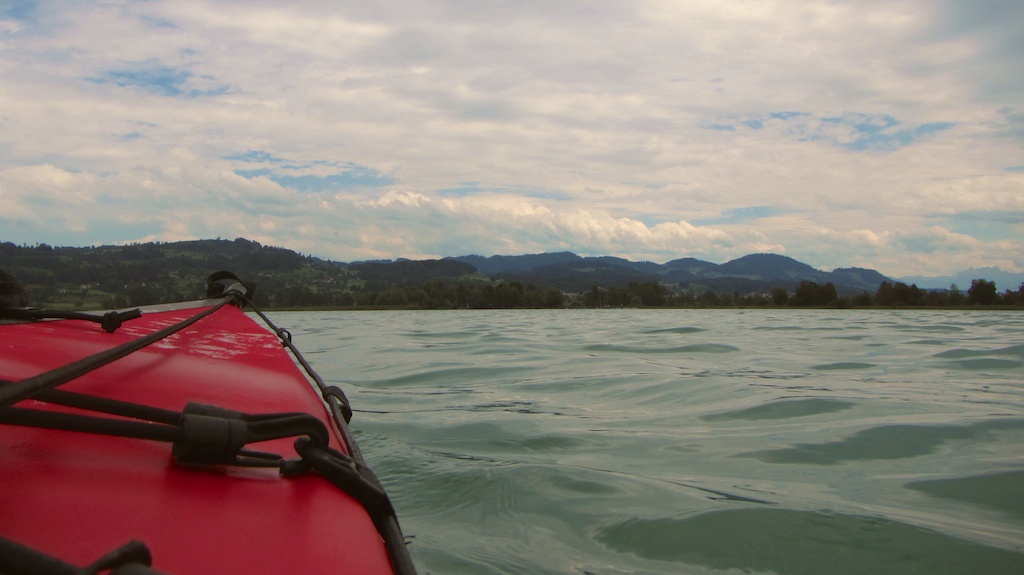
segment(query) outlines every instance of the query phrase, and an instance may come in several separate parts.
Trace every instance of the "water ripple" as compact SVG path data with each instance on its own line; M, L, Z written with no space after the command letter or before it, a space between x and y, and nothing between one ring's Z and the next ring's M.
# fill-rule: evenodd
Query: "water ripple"
M732 345L709 343L702 344L693 344L681 346L669 347L654 347L648 348L644 347L608 344L598 344L586 346L583 349L596 352L610 352L668 354L703 353L728 353L738 351L740 349Z
M877 364L861 362L837 362L835 363L822 364L811 366L811 369L823 371L832 370L855 370L868 369L876 366Z
M289 313L281 320L324 378L346 389L356 413L351 424L364 454L391 494L420 573L642 574L801 573L1022 573L1024 477L1020 447L1024 441L1024 315L902 310L750 310L511 310L432 312Z
M980 439L990 437L990 432L1003 429L1024 429L1024 419L1001 419L977 422L967 425L889 425L862 430L847 438L834 442L800 444L787 448L742 453L736 457L751 457L768 463L831 465L860 460L881 460L910 458L931 454L951 440Z
M977 544L913 525L876 517L783 509L743 509L707 513L688 518L632 519L599 529L596 539L613 550L652 560L709 567L713 569L781 573L789 575L849 574L910 575L960 575L964 573L1019 573L1024 571L1024 554Z
M700 419L707 421L758 420L783 419L831 413L852 408L856 404L846 401L827 399L813 398L809 399L775 402L738 410L700 416Z
M922 492L935 497L955 500L985 506L1024 520L1024 469L1006 472L946 479L918 481L907 483L905 487Z

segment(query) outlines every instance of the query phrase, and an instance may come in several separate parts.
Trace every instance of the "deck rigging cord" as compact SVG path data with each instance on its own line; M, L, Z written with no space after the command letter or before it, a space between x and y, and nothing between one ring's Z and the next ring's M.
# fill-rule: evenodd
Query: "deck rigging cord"
M140 309L133 309L120 312L113 311L100 315L70 311L27 308L6 308L0 307L0 318L31 321L45 319L72 319L89 321L99 323L108 333L112 333L122 326L125 321L142 317Z
M366 465L347 425L353 413L341 388L326 385L293 344L291 333L276 326L250 299L254 286L243 283L231 272L217 272L208 278L207 297L221 300L216 304L176 324L52 370L16 382L0 381L0 423L126 437L173 443L173 461L185 465L219 465L278 468L281 476L286 478L314 471L355 499L365 508L384 542L394 573L403 575L416 573L393 507L381 483ZM307 413L248 414L210 405L189 402L181 412L56 389L61 385L181 331L228 305L250 306L273 331L318 388L350 453L346 454L329 446L329 433L321 420ZM294 448L300 458L287 460L280 455L246 449L247 444L295 436ZM116 418L15 407L18 402L29 398L48 403L117 416ZM32 556L14 552L23 546L0 538L0 551L10 548L12 557L28 557L22 565L32 564ZM137 309L119 314L118 318L129 319L142 315ZM46 570L0 570L3 574L47 572ZM101 323L109 333L113 318ZM94 573L101 569L59 572ZM70 320L90 318L63 316Z
M109 552L86 567L78 567L16 542L0 537L0 573L13 575L42 573L48 575L94 575L101 572L108 572L112 575L164 575L151 568L152 558L150 550L141 541L133 540Z

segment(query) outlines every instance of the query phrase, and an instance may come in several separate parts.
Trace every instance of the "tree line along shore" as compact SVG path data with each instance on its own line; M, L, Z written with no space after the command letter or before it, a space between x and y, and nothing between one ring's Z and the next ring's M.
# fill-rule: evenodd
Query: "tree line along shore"
M918 308L1011 309L1024 307L1024 285L999 292L994 282L979 277L962 289L954 285L945 290L927 290L896 281L881 281L875 290L850 288L808 279L786 282L719 281L712 286L696 281L683 284L653 280L641 281L598 273L574 278L571 284L535 274L489 276L478 273L472 265L451 261L350 264L340 264L241 239L82 248L57 248L44 244L29 247L0 242L0 267L15 276L26 288L31 306L67 309L113 309L194 299L205 294L205 275L226 268L257 285L253 302L266 309L380 309L647 308L670 307L693 308Z

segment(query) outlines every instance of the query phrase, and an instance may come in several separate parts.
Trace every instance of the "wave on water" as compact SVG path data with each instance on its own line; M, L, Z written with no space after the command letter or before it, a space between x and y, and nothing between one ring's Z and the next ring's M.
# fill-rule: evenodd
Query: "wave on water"
M741 453L736 457L749 457L769 463L831 465L860 460L906 459L934 453L951 441L964 440L983 441L987 439L998 440L990 432L997 430L1024 430L1024 419L1003 419L978 422L966 425L889 425L862 430L842 440L820 443L797 444L787 448Z
M720 413L701 415L700 419L707 421L747 420L765 420L812 416L851 409L855 405L853 402L833 399L815 398L773 402L748 408Z
M325 379L346 389L356 414L351 424L366 457L390 493L421 574L737 574L1024 574L1024 314L842 310L498 310L454 312L289 313L296 342Z
M1024 554L977 544L913 525L877 517L785 509L740 509L706 513L683 519L632 519L599 530L598 540L612 549L647 559L702 566L714 569L798 575L861 575L867 573L882 575L961 575L965 573L1019 573L1024 567Z

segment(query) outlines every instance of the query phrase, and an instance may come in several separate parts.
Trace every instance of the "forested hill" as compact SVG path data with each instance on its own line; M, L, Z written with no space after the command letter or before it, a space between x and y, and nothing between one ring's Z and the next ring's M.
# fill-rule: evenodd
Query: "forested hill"
M874 292L883 281L893 281L876 271L859 268L840 268L827 273L788 257L775 254L752 254L721 264L690 258L674 260L662 265L647 261L636 262L614 257L583 257L567 252L552 254L541 254L517 256L461 256L448 259L472 264L483 273L493 276L554 285L566 291L584 291L595 281L600 285L618 285L634 281L652 281L695 289L728 292L770 291L774 287L783 287L792 291L803 280L833 284L841 294L851 295L865 291Z
M233 270L241 277L264 285L263 295L294 285L315 283L324 279L347 274L344 266L302 255L287 249L262 245L243 239L231 241L218 239L164 243L145 243L121 246L77 247L54 247L44 244L29 247L0 242L0 267L13 274L27 287L33 305L69 301L89 307L120 307L124 305L192 299L205 293L205 277L214 271Z
M305 306L514 307L555 307L586 301L593 305L614 305L640 301L645 305L686 304L698 300L706 304L764 301L770 295L777 305L800 293L819 288L829 301L875 293L893 282L872 269L848 268L825 272L779 254L753 254L720 265L687 257L661 264L610 257L582 257L568 252L514 256L463 256L434 260L410 261L334 262L240 238L90 247L21 246L0 242L0 267L15 275L27 288L32 306L117 307L192 299L205 293L205 277L214 271L229 270L257 285L256 300L259 305L282 307Z

